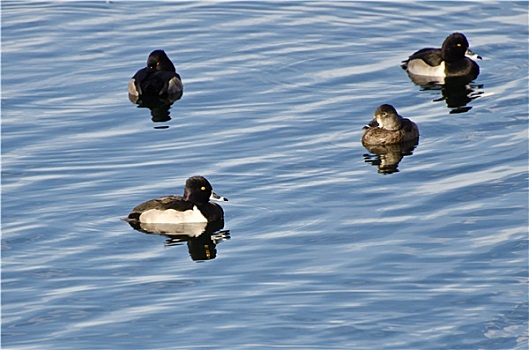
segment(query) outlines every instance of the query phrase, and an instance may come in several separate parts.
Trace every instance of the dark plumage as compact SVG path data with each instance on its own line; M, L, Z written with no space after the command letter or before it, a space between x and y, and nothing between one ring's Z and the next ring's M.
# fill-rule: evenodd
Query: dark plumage
M176 71L175 67L167 55L163 50L156 50L151 52L147 60L147 66L139 70L132 78L129 83L128 88L129 95L136 96L150 96L171 97L175 100L181 96L183 92L183 86L180 75Z
M427 76L444 78L457 77L467 77L473 80L479 75L479 67L476 62L466 56L482 58L469 50L469 44L467 39L462 33L453 33L447 37L443 43L441 48L424 48L414 53L406 60L402 62L402 68L412 75Z
M418 140L419 132L417 125L410 120L402 117L398 114L394 107L388 104L383 104L374 112L374 118L368 125L364 127L364 133L362 139L362 143L365 145L377 145L394 144L416 140Z
M145 223L182 223L205 222L214 222L223 220L223 211L219 204L210 202L210 199L214 199L227 201L228 200L217 195L213 192L211 184L202 176L194 176L187 179L183 196L166 196L150 200L136 206L128 216L127 220Z

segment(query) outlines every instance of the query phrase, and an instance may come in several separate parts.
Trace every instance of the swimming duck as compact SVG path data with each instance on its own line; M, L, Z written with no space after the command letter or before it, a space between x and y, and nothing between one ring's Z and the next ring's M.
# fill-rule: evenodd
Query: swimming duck
M362 139L362 143L365 145L377 145L394 144L416 140L418 140L419 132L417 125L410 120L402 117L398 114L394 107L388 104L383 104L375 111L373 120L368 125L364 127L364 133Z
M155 50L150 53L147 60L147 66L141 69L133 76L128 85L129 97L133 97L146 96L166 96L173 97L173 100L179 99L183 92L183 86L180 75L176 71L175 67L167 55L164 50Z
M443 79L448 78L466 77L473 81L479 74L479 67L476 62L468 57L481 59L481 57L475 54L470 50L468 41L464 34L460 33L451 33L444 41L441 48L424 48L414 53L406 60L402 62L402 68L412 75L436 77Z
M210 183L203 176L194 176L187 179L183 196L172 195L149 200L135 207L126 220L130 222L137 222L149 224L164 223L171 224L194 223L207 223L223 221L224 212L221 206L215 203L210 202L210 199L221 201L227 201L227 199L219 196L213 191Z

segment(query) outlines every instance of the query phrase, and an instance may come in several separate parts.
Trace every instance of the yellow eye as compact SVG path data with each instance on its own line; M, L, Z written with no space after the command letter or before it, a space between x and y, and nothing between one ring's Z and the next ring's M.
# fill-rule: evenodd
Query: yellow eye
M207 190L206 189L206 187L202 186L201 189L203 191Z
M459 43L456 45L459 47L463 46Z

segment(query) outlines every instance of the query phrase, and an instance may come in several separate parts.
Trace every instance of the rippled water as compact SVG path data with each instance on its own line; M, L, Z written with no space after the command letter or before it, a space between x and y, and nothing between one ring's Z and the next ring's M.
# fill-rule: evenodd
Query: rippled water
M328 349L526 349L528 341L527 251L528 85L527 2L420 2L416 3L350 2L16 2L2 1L2 347L9 349L217 349L281 348ZM226 214L224 231L203 241L174 239L133 230L122 218L138 203L157 196L182 193L185 178L199 173L210 179L216 192L231 199L222 205ZM438 45L452 31L465 32L473 50L482 56L480 77L461 91L422 88L413 84L398 64L418 48ZM170 107L170 120L155 122L149 108L138 108L127 99L126 84L153 49L165 48L184 80L184 96ZM360 145L361 130L381 103L389 103L420 126L421 138L417 148L380 157Z

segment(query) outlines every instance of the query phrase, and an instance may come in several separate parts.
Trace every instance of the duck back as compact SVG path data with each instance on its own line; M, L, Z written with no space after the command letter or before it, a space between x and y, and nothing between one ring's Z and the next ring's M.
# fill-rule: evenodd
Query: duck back
M176 78L180 81L180 77L176 72L158 70L153 68L145 67L137 72L133 77L136 88L140 95L149 96L160 96L168 93L168 89L171 79Z
M388 130L378 127L367 127L362 138L362 143L365 145L384 145L395 144L417 140L419 136L419 131L417 125L407 118L402 118L402 126L397 130Z

